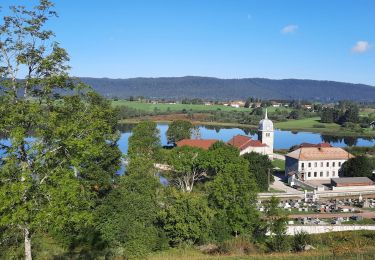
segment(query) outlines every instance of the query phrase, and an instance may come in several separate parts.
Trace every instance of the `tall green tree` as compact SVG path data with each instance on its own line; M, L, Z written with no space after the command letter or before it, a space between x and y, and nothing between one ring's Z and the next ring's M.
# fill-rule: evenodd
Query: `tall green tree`
M249 169L249 174L253 175L255 178L258 187L260 191L267 191L269 186L274 180L272 173L273 166L271 161L267 155L262 155L258 153L252 152L244 155L242 156L248 161Z
M248 164L246 160L242 158L239 158L238 162L226 164L217 174L212 182L208 185L209 200L210 206L216 210L216 218L221 220L221 225L227 228L231 235L237 236L241 234L252 234L253 231L258 219L258 215L255 206L257 195L257 187L253 178L248 172ZM221 234L222 237L225 234Z
M92 209L96 206L99 198L107 193L111 188L114 176L119 167L120 153L117 146L118 137L114 113L109 103L87 89L84 93L80 91L84 86L71 79L68 75L68 55L53 39L53 32L45 29L45 24L51 16L57 14L51 9L54 4L46 0L41 0L39 4L32 9L19 6L11 8L12 16L5 16L0 27L0 84L3 88L0 110L0 131L6 138L0 141L0 182L0 228L8 230L11 235L23 234L25 259L32 259L32 238L36 232L50 232L64 236L73 235L82 228L92 227L93 221ZM26 71L26 75L23 79L18 71ZM61 98L60 93L70 94Z
M194 126L191 122L183 120L176 120L171 123L168 128L167 133L167 138L169 143L174 144L179 141L185 139L190 139L193 132Z
M144 157L148 159L156 159L158 152L161 147L160 140L160 133L155 122L149 121L142 121L134 128L132 134L129 139L129 144L128 155L130 160L135 159L138 157Z
M177 147L172 149L168 157L168 164L171 168L167 175L173 184L179 189L184 192L191 192L193 189L195 183L202 180L206 177L208 165L207 156L207 152L202 149L191 147L186 146L182 147Z
M265 202L265 217L267 230L269 233L267 244L270 250L271 251L275 251L279 252L288 250L290 244L287 235L287 216L279 206L279 199L273 196L271 199Z
M368 157L364 156L358 156L348 160L344 163L343 164L339 172L342 177L369 177L371 178L373 174L372 173L374 169L374 165L373 163Z
M104 240L107 242L111 250L127 258L139 257L143 257L148 253L161 249L168 245L162 230L156 225L158 216L161 209L158 196L159 192L162 187L157 177L153 175L153 168L145 172L143 167L142 170L132 171L125 175L120 177L120 180L117 186L104 201L96 213L96 222Z
M159 223L166 233L171 245L175 246L185 242L186 243L195 244L205 242L208 238L211 226L213 215L213 211L208 206L207 199L205 196L193 193L183 193L174 189L170 189L163 204L162 209L159 215Z

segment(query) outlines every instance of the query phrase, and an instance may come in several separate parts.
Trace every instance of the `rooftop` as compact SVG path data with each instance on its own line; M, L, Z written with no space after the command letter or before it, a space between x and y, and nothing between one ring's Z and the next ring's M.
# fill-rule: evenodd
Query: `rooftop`
M206 150L207 150L215 143L219 141L216 139L184 139L180 141L179 141L176 143L177 147L187 146L199 148Z
M317 148L322 147L332 147L332 145L328 143L324 142L324 143L315 144L309 143L301 143L299 147L319 147Z
M267 145L262 143L258 140L254 140L247 136L239 135L237 135L235 136L227 142L229 144L236 147L241 151L249 147L266 147Z
M338 147L321 147L323 146L318 147L314 146L316 147L302 147L287 154L286 153L286 157L295 158L293 159L301 160L305 160L307 161L312 160L346 160L354 157L354 156L343 149Z
M339 178L334 178L330 179L333 180L331 181L337 184L345 184L362 183L369 183L373 184L373 181L367 177L343 177Z

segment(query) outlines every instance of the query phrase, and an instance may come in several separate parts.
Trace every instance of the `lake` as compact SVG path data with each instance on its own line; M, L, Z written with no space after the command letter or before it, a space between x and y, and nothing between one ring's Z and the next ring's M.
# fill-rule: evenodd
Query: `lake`
M338 147L353 146L375 146L375 138L350 137L323 135L318 133L304 132L296 132L281 130L275 130L274 149L288 149L292 146L305 142L312 143L328 142L333 145ZM200 134L202 139L217 139L226 142L230 140L234 136L238 134L250 136L254 139L257 139L257 135L256 131L244 128L213 126L199 126ZM121 136L119 142L119 146L122 152L126 154L128 147L128 138L130 137L132 129L135 125L133 124L124 124L120 126ZM158 124L157 126L160 132L161 145L167 145L166 132L168 128L168 124Z

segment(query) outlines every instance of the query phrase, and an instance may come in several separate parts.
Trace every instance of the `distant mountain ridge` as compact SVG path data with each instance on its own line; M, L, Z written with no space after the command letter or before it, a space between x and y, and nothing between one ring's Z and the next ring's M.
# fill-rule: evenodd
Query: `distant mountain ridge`
M375 101L375 87L368 85L329 81L294 79L286 79L278 80L262 78L223 79L208 77L187 76L185 77L136 78L123 79L95 78L82 77L81 80L85 83L90 85L98 92L106 97L127 98L131 96L143 96L149 98L164 98L168 99L197 98L217 100L222 100L245 99L248 97L255 97L265 99L292 99L330 101L344 100L367 101Z

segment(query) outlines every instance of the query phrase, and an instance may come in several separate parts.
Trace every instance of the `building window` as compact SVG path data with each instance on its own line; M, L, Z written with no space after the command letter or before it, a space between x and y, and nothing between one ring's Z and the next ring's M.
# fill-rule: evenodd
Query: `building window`
M326 177L329 177L329 171L326 172Z
M317 172L314 172L314 177L317 177Z
M329 167L329 162L327 162L326 165L326 167Z
M320 172L320 177L323 177L323 172Z
M317 162L315 162L314 165L314 167L317 167Z
M308 172L308 177L311 177L311 172Z
M340 162L338 162L338 166L341 167L342 163Z
M304 169L304 163L301 163L301 168Z
M323 167L324 165L324 163L322 161L320 167Z
M311 167L311 163L308 163L308 167Z
M332 171L332 176L335 177L335 171Z
M270 133L266 133L266 137L270 137Z
M335 167L335 162L334 163L333 161L332 166Z

